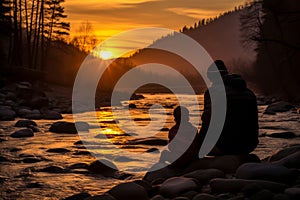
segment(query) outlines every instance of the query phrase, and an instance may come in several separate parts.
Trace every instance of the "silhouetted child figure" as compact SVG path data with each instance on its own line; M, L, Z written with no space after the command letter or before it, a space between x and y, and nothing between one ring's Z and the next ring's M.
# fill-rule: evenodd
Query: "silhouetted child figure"
M180 168L185 166L193 161L198 159L198 154L200 145L198 137L198 131L196 127L192 125L189 121L189 112L187 108L182 106L177 106L174 110L173 116L176 123L170 130L168 135L169 143L168 147L169 151L162 152L161 161L165 161L172 162L171 165L172 166ZM173 160L178 156L178 159ZM184 147L186 149L184 152Z

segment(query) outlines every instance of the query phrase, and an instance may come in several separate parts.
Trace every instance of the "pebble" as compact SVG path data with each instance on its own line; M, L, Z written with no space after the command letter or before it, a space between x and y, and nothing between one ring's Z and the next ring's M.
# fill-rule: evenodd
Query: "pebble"
M264 189L251 196L250 199L251 200L272 200L274 195L271 191Z
M297 135L295 133L291 132L280 132L276 133L273 133L268 135L268 137L277 138L289 139L297 137Z
M239 192L247 185L252 184L256 184L265 189L267 189L276 192L280 192L287 188L287 185L275 182L262 180L255 180L235 179L225 179L217 178L210 181L210 186L213 192L218 193L222 193L231 192L236 193L234 192Z
M292 154L300 151L300 145L293 145L295 146L288 147L281 150L272 155L268 160L270 162L272 162L280 160L283 158L284 158Z
M55 111L45 111L44 113L43 111L42 117L43 119L56 120L63 119L63 116L59 113Z
M187 191L194 190L198 188L197 184L195 182L192 178L180 177L172 177L163 182L160 187L159 192L162 195L166 197L175 197Z
M16 113L15 111L8 109L0 109L0 121L11 121L15 119Z
M272 163L280 165L287 167L288 168L296 168L300 169L300 152L296 152L282 159Z
M70 166L69 165L69 169L88 169L89 165L86 163L77 163L73 164Z
M91 163L88 168L89 171L96 174L100 174L104 176L115 176L115 174L118 170L117 166L113 164L113 163L109 161L104 159L99 159L101 160L97 160Z
M10 137L17 138L32 137L34 136L34 134L32 130L28 128L27 129L23 129L16 131L10 135Z
M284 191L286 195L287 194L291 200L299 200L300 198L300 188L289 188Z
M184 173L184 177L194 178L198 180L200 184L206 184L211 180L215 178L221 178L225 177L225 173L220 170L216 169L201 169L185 174Z
M71 151L65 148L52 148L50 149L49 149L45 152L58 153L66 153Z
M50 132L59 133L76 134L77 132L77 130L75 126L75 123L67 122L56 122L51 125L49 130Z
M280 165L276 165L268 163L246 163L242 165L241 165L236 172L236 178L241 179L263 180L267 180L279 182L290 182L297 178L295 170L292 170Z
M149 200L148 195L145 189L141 186L133 182L130 182L126 183L122 183L114 187L107 192L109 194L118 200L131 200L129 199L136 200Z
M281 101L277 102L271 104L267 107L265 112L268 113L284 112L291 110L293 107L294 109L294 106L287 102Z
M42 160L38 158L30 157L32 158L28 157L30 158L25 158L21 161L24 163L35 163L43 161Z
M41 172L54 173L64 173L67 171L61 167L57 166L50 166L37 170Z
M36 122L35 122L31 120L18 120L15 125L15 127L27 127L31 125L33 126L37 126Z
M205 193L201 193L196 195L191 199L194 200L216 200L217 198L215 196L208 194Z

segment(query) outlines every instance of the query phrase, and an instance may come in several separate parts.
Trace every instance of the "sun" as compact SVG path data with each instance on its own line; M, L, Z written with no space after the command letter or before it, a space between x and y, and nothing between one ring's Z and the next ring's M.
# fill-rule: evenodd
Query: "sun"
M107 60L112 58L113 57L113 53L110 51L102 50L99 52L99 56L104 60Z

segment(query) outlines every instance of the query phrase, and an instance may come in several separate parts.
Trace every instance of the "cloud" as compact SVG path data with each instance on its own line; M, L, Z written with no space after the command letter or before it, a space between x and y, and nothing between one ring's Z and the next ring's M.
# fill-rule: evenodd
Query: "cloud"
M77 26L83 21L87 20L92 23L97 33L101 39L104 39L111 34L134 28L143 27L163 27L177 30L186 25L192 25L200 19L215 16L221 13L234 8L234 6L242 4L246 0L216 0L212 1L202 0L108 0L110 1L102 0L103 1L95 0L68 0L64 5L70 21L71 23L71 30L75 31Z

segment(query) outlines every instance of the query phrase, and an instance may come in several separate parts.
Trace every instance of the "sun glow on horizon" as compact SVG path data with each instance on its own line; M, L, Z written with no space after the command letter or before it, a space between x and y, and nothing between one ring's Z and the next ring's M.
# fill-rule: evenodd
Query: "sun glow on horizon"
M103 50L102 49L99 53L100 58L104 60L107 60L113 58L114 55L113 54L111 51Z

